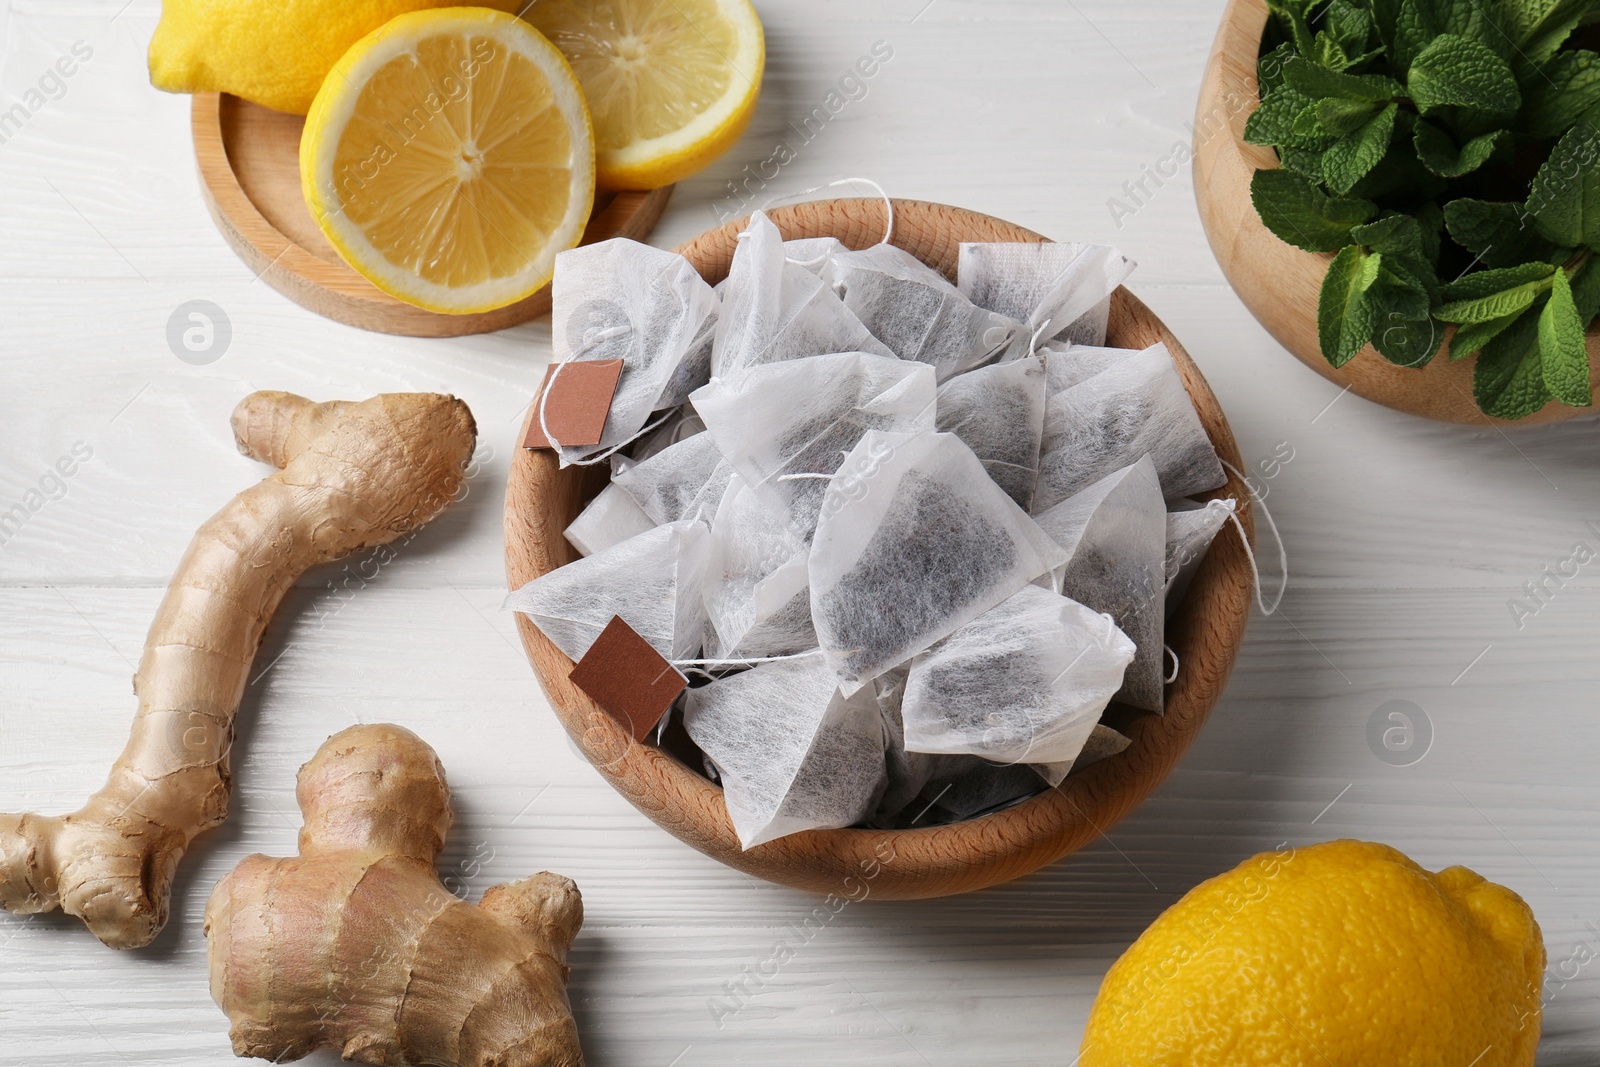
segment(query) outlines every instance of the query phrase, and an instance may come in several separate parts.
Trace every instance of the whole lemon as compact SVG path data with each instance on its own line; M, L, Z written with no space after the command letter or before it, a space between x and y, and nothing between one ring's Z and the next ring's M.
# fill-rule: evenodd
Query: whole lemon
M182 93L223 91L283 112L306 115L328 72L352 45L396 16L418 10L462 5L451 0L163 0L162 15L150 44L148 59L152 84L158 89ZM514 13L527 0L482 0L474 5Z
M1460 866L1432 874L1387 845L1337 840L1316 846L1262 854L1195 888L1157 919L1109 971L1090 1014L1078 1067L1529 1067L1539 1037L1540 987L1546 954L1533 914L1518 895Z

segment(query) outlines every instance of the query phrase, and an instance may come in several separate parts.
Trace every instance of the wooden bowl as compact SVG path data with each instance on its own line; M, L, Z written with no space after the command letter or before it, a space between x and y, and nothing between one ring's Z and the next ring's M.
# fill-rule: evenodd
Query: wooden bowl
M425 337L454 337L503 329L549 313L548 287L515 304L479 314L451 315L427 311L385 294L346 264L321 233L303 199L298 156L303 117L278 112L224 93L195 94L192 107L192 130L202 190L209 212L225 239L250 269L276 290L309 310L343 323L376 332ZM599 193L582 243L622 236L642 240L653 230L671 196L671 186L646 193Z
M1094 840L1148 795L1187 750L1225 686L1246 626L1252 595L1252 575L1239 537L1218 537L1180 608L1168 620L1166 638L1181 659L1182 671L1167 691L1166 716L1141 715L1128 727L1131 748L1066 779L1061 786L999 813L952 825L895 831L855 829L807 831L742 852L717 785L652 746L640 744L567 679L574 664L519 613L517 620L524 645L550 703L575 742L606 779L642 812L682 840L730 866L775 882L815 892L859 896L861 883L870 883L870 896L888 899L925 898L977 890L1033 872ZM505 516L509 584L513 589L577 558L562 532L607 478L603 466L559 470L554 454L517 449L509 480ZM957 208L913 201L894 201L894 243L953 278L962 241L1043 241L1041 236L1013 224ZM1108 343L1135 349L1166 342L1219 454L1238 468L1241 462L1228 424L1204 378L1167 328L1135 296L1120 288L1113 298ZM788 238L834 235L853 248L875 243L885 231L885 206L882 200L834 200L775 209L770 216ZM743 219L709 232L679 249L712 284L726 277ZM1233 478L1222 491L1247 504L1244 484ZM1248 506L1240 514L1249 527Z
M1475 358L1452 361L1444 351L1420 369L1393 365L1369 346L1342 368L1333 368L1321 354L1316 316L1321 284L1334 255L1305 252L1280 240L1263 225L1251 201L1250 186L1255 171L1279 167L1275 151L1244 142L1244 125L1259 104L1257 61L1269 11L1264 0L1230 0L1215 41L1201 89L1195 125L1194 182L1201 221L1224 274L1245 305L1280 344L1318 374L1368 399L1405 412L1444 421L1477 425L1526 426L1553 422L1593 412L1593 408L1571 408L1553 400L1528 418L1512 422L1483 415L1472 398ZM1593 385L1600 390L1600 328L1598 324L1587 335Z

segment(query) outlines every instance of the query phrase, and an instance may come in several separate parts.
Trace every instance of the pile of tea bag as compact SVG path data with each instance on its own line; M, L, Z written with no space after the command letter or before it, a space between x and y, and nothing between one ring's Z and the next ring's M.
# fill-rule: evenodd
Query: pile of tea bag
M556 360L623 360L619 384L598 446L558 446L563 463L610 464L611 479L565 533L583 558L515 590L507 600L576 661L619 616L691 682L659 728L696 746L746 849L809 828L924 826L976 817L1037 794L1131 743L1102 720L1115 703L1119 723L1162 711L1169 672L1164 620L1235 507L1231 499L1200 500L1227 480L1171 355L1161 344L1141 351L1105 348L1112 295L1133 266L1112 248L1066 244L963 244L955 283L889 243L854 251L831 237L790 241L759 211L739 238L727 280L713 290L681 257L619 238L561 254L554 282Z

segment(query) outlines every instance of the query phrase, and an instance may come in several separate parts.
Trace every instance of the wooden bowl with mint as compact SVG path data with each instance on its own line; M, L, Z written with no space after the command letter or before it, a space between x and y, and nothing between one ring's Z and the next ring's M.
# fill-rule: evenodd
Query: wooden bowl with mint
M1600 93L1600 0L1230 0L1216 40L1200 97L1195 142L1196 194L1205 231L1229 282L1265 328L1303 363L1365 398L1410 413L1457 423L1538 425L1590 412L1600 372Z

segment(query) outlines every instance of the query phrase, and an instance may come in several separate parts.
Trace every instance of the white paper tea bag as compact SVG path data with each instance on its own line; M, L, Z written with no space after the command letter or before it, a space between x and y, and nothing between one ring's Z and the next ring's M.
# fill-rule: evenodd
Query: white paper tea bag
M884 244L857 251L840 249L831 256L822 275L847 306L880 341L902 358L933 364L940 382L993 360L1027 332L1021 323L975 305L940 274L897 246Z
M1100 373L1053 396L1048 405L1034 510L1044 511L1097 481L1147 455L1153 457L1165 496L1180 497L1213 490L1226 482L1226 475L1166 347L1160 344L1118 361Z
M1233 498L1218 498L1205 503L1188 500L1179 501L1168 514L1165 553L1166 596L1171 604L1182 598L1217 534L1235 512L1237 505Z
M634 499L613 483L603 489L565 530L565 537L583 556L590 556L652 529L657 525L639 506Z
M849 692L928 647L1011 596L1036 577L1064 563L1068 555L989 478L972 450L950 433L899 434L870 431L857 444L827 487L810 555L812 617L822 646Z
M913 659L903 705L907 749L919 752L974 755L1000 763L1055 763L1075 760L1111 698L1123 686L1124 672L1135 657L1135 645L1109 618L1065 597L1031 584Z
M773 508L735 474L720 502L712 528L712 547L704 598L709 622L707 658L722 660L783 655L816 648L818 644L810 613L807 544L789 525L783 512Z
M831 259L836 254L847 250L847 246L831 235L821 237L792 239L784 242L784 254L789 263L799 266L820 277L824 277Z
M902 706L909 665L893 669L874 680L868 688L876 693L885 728L887 781L885 790L869 823L880 829L902 828L916 823L918 818L926 814L929 804L912 804L930 782L937 778L954 776L966 768L969 757L910 752L906 749Z
M693 395L692 402L726 459L747 483L775 506L784 510L796 531L809 538L830 477L867 430L913 431L933 429L935 414L934 370L925 364L862 353L847 353L804 358L757 367L716 379Z
M687 404L675 410L671 416L658 427L642 437L625 451L614 454L608 459L614 475L706 430L704 424Z
M1105 478L1038 517L1039 524L1070 554L1067 562L1055 572L1056 590L1093 610L1109 615L1137 647L1117 699L1138 708L1158 712L1163 711L1164 661L1166 509L1153 462L1147 457Z
M976 454L991 477L1024 511L1030 508L1034 494L1045 417L1047 380L1044 365L1036 356L976 369L947 381L937 392L937 430L958 435Z
M1110 348L1078 344L1053 344L1040 347L1039 356L1045 362L1049 384L1047 393L1051 396L1091 378L1124 359L1138 354L1138 350Z
M681 365L704 343L708 322L716 313L716 295L685 257L620 237L559 253L553 282L552 342L554 363L623 359L623 368L599 444L586 447L564 447L559 450L564 464L589 458L629 440L645 426L654 410L682 401L670 395L686 385L685 393L705 380L673 382Z
M504 606L527 615L558 648L574 661L580 660L615 615L620 617L669 661L694 657L701 646L704 619L701 597L710 545L710 531L704 522L689 520L658 527L533 580L507 597Z
M612 484L627 493L656 524L666 524L686 518L710 518L733 473L709 434L700 432L615 475Z
M958 289L979 306L1025 323L1031 333L1043 329L1043 338L1092 345L1104 345L1111 295L1133 270L1134 264L1114 249L1104 246L1047 242L961 244L958 262Z
M1053 788L1060 785L1069 775L1126 750L1132 743L1130 739L1108 726L1097 723L1076 759L1072 761L1053 764L1037 765L1033 768L1045 782Z
M833 671L820 653L765 664L688 691L684 723L687 733L719 771L728 812L745 850L803 830L846 827L860 821L872 811L885 781L883 724L875 696L869 691L847 699L839 693Z
M867 352L883 356L893 356L812 270L788 261L780 232L762 211L752 214L747 232L741 234L721 296L722 300L712 353L711 374L724 377L743 369L803 357L844 352Z

